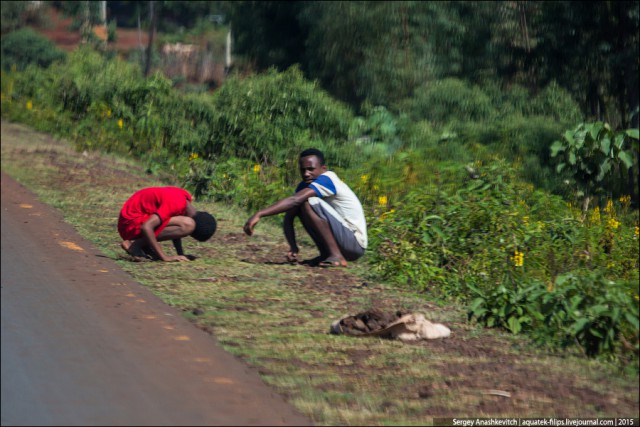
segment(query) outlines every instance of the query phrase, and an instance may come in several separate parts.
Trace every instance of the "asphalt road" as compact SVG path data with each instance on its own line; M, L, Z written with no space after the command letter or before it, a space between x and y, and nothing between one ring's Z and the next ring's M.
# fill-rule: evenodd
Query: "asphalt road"
M135 281L63 221L57 211L37 201L33 195L2 172L1 190L1 425L311 425L311 421L299 414L259 378L256 372L222 349L211 335L197 328ZM118 238L114 227L114 239Z

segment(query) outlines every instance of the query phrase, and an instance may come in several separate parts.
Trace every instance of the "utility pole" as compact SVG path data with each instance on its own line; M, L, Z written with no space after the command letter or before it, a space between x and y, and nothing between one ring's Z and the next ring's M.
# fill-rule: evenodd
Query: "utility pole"
M146 56L145 72L144 73L145 77L148 76L151 70L152 49L153 45L153 36L155 31L156 23L156 19L155 6L154 8L155 1L151 0L150 2L149 0L150 20L149 37L147 49Z
M225 54L225 65L224 72L225 78L229 73L232 65L231 52L231 24L230 24L226 39Z
M107 24L107 15L106 0L103 0L99 3L101 3L100 8L100 24L106 26Z

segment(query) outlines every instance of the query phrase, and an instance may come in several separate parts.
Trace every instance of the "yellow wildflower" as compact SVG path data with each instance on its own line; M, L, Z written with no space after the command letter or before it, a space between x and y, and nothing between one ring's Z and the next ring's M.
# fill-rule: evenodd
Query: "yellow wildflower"
M595 207L591 214L591 218L590 218L592 223L599 223L601 218L600 216L600 212L599 207Z
M189 161L192 161L199 158L199 157L198 153L191 153L189 157Z
M640 227L637 225L636 225L634 230L634 234L636 237L640 236Z
M607 202L605 209L604 209L607 214L612 215L614 214L614 209L613 202L610 198Z
M31 100L30 100L26 102L26 107L28 110L32 110L33 106L33 105Z
M522 267L524 262L524 253L517 250L516 250L513 257L511 257L512 261L513 261L515 266L518 267Z
M607 220L607 224L613 229L617 229L621 223L618 221L614 218L610 218Z
M259 173L261 169L261 166L259 164L255 164L253 167L254 174L255 173Z
M382 195L378 197L378 204L381 206L386 206L388 202L387 196L386 195Z
M630 204L631 200L631 199L630 195L624 195L619 198L620 203L626 206Z
M110 118L112 116L112 112L111 109L107 109L106 113L106 117Z
M366 184L368 181L368 175L364 174L365 175L361 175L361 177L360 177L363 184Z
M117 123L119 128L122 129L123 127L123 123L124 125L123 119L118 119L118 122Z

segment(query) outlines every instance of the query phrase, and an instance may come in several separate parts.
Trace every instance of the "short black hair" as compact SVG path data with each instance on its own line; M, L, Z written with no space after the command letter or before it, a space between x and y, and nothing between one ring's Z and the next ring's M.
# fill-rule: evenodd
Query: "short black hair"
M309 156L317 156L320 162L320 165L323 166L325 165L325 160L324 155L320 150L313 148L309 148L301 152L300 157L301 158Z
M196 224L195 228L191 236L197 240L203 242L209 239L215 233L217 226L216 220L213 215L206 212L198 211L193 218Z

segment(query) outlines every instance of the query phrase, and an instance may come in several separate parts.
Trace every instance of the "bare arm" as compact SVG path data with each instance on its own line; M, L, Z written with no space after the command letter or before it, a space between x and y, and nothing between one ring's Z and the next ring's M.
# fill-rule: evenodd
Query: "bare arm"
M172 241L177 254L178 255L184 255L182 243L182 240L180 239L173 239Z
M149 245L162 261L189 261L185 256L180 255L172 257L165 255L154 233L155 229L163 223L158 215L154 214L141 226L141 234L144 241L147 245Z
M299 250L296 240L294 224L294 220L297 214L297 209L291 209L286 212L283 223L283 228L285 236L290 248L287 257L288 261L296 261Z
M172 241L177 254L177 255L181 256L185 256L183 249L182 243L182 239L178 238L179 239L173 239ZM192 206L191 202L187 201L185 215L191 218L192 218L196 215L197 211L193 205Z
M294 195L281 200L268 207L257 212L246 222L243 228L246 234L250 236L253 234L253 230L255 226L260 220L262 217L275 215L301 206L307 199L316 195L315 191L310 188L305 188Z

